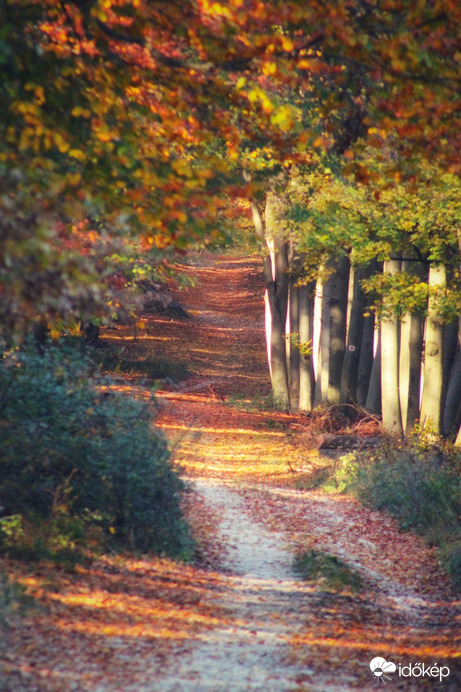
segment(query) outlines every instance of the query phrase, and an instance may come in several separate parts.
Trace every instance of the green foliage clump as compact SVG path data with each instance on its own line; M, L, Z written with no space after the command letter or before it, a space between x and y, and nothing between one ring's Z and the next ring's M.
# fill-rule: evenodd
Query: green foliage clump
M312 549L301 553L296 556L294 562L295 571L306 581L323 583L329 590L336 591L340 591L346 588L355 592L360 591L363 585L360 575L352 569L338 557L324 552Z
M335 477L339 489L355 494L365 505L387 511L397 518L402 530L413 530L425 537L431 545L437 546L443 564L457 586L461 588L461 479L460 475L461 457L459 453L437 444L421 434L402 444L387 444L373 452L349 454L340 461Z
M71 562L81 547L114 546L174 556L185 556L192 544L179 506L184 485L178 473L171 465L166 440L153 426L153 415L148 404L114 391L110 381L94 374L90 362L82 354L63 346L49 346L45 353L27 350L6 356L0 366L0 435L2 442L0 449L0 546L7 552L16 554L21 551L29 557L48 557Z

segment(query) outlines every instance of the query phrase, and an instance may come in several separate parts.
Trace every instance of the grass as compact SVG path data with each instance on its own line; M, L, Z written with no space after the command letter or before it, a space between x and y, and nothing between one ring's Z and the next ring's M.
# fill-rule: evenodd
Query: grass
M438 548L440 558L455 587L461 591L461 453L443 442L435 444L421 435L404 442L386 444L372 452L348 454L338 462L335 474L327 481L326 485L335 484L338 490L353 493L364 505L388 512L399 520L401 530L412 530L424 537L429 544Z
M359 592L363 587L362 578L358 573L336 556L328 553L312 549L313 550L303 552L297 555L294 560L294 569L303 580L323 585L327 590L338 591L349 590L353 592Z

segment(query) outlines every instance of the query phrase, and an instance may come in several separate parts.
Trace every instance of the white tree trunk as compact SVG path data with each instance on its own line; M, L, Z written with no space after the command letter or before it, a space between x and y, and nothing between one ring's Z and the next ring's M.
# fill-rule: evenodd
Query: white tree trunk
M299 339L301 348L300 357L300 383L299 406L300 410L307 411L311 411L313 402L315 381L314 380L313 355L314 341L313 327L314 325L314 304L315 282L300 287L299 292Z
M383 426L385 431L396 435L403 435L403 431L400 406L399 385L399 323L397 317L391 316L382 320L381 327L381 391ZM400 268L400 260L391 259L384 262L383 273L396 274Z
M443 323L438 310L438 301L434 295L430 295L428 303L428 314L426 322L426 329L424 353L423 380L423 386L420 417L422 425L432 428L437 435L441 430L442 395L443 383ZM431 265L429 272L429 287L435 291L442 288L446 282L446 270L444 265Z

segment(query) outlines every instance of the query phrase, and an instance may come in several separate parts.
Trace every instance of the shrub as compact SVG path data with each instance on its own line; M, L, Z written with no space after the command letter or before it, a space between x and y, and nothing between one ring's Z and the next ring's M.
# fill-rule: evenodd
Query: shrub
M456 585L461 587L461 480L460 476L461 456L456 450L429 441L422 435L416 435L403 444L387 444L373 452L349 454L339 463L335 476L339 489L352 492L365 504L374 508L387 511L397 518L403 531L411 529L425 536L429 543L439 547L441 559Z
M110 380L99 378L84 355L62 345L49 347L45 353L27 350L10 355L0 364L0 439L0 504L3 508L0 523L0 543L11 552L18 545L30 553L44 551L61 556L72 555L77 546L93 542L119 543L132 549L172 555L185 554L191 545L180 507L180 497L185 485L170 462L166 440L154 426L150 405L112 390Z

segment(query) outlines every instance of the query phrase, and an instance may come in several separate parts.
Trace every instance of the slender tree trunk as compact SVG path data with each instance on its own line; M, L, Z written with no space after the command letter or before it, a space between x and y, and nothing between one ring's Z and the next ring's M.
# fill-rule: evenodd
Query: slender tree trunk
M300 352L295 340L299 340L299 324L300 320L299 309L299 300L300 288L295 285L296 279L291 277L289 288L289 332L293 337L289 344L289 378L290 400L290 408L293 412L299 410L300 384Z
M330 313L329 304L331 292L331 276L322 281L320 285L321 289L320 304L320 325L318 349L314 402L317 405L326 400L328 391L329 369L330 320Z
M441 403L442 411L443 412L445 405L449 384L458 348L458 320L455 320L450 323L444 325L443 330L442 372L442 378L443 382L442 387Z
M273 192L269 192L266 197L265 218L265 227L258 207L254 200L250 202L255 228L255 232L263 250L263 264L266 287L265 299L266 303L266 338L273 395L279 406L288 410L290 405L286 356L286 348L285 331L287 315L289 278L288 273L288 250L285 238L279 222L281 212L283 208L283 200L276 196Z
M443 323L438 312L437 299L434 295L430 295L428 303L428 313L426 324L423 375L423 386L420 417L423 426L431 426L436 434L440 433L441 427L441 422L443 379ZM444 286L446 282L446 273L444 265L431 265L429 271L429 288L436 290Z
M337 268L333 275L330 299L330 333L329 356L329 369L328 390L327 399L329 403L336 404L340 403L340 394L342 371L345 354L347 307L349 280L350 265L349 256L341 256L336 262Z
M399 323L397 317L389 316L382 320L381 327L382 342L381 347L381 386L383 427L386 432L393 434L402 435L403 431L400 406L399 387ZM391 260L384 261L384 273L395 274L400 271L400 260Z
M361 283L364 276L364 269L360 268L354 272L352 297L349 321L347 344L344 360L341 381L341 402L346 402L357 403L358 372L363 339L365 296Z
M381 353L382 351L381 346L382 340L381 331L381 327L379 327L378 332L376 352L373 361L367 396L365 403L365 408L372 413L380 414L382 409L381 406L381 372L382 362Z
M357 377L357 404L365 408L369 389L374 357L373 352L375 325L375 318L374 313L370 313L364 319L363 333ZM379 399L380 402L380 394Z
M300 352L300 378L299 409L305 411L311 411L313 402L315 381L314 379L313 356L313 348L314 306L315 282L299 287L299 338L301 351Z
M286 352L286 345L285 332L287 316L289 279L288 270L288 247L283 232L280 228L280 215L283 208L283 201L272 192L268 192L266 199L265 217L266 225L266 241L270 250L272 263L272 279L266 287L271 318L270 353L271 377L274 399L281 408L288 410L290 406Z
M328 277L322 284L321 321L319 345L318 370L316 381L315 398L315 403L340 403L340 389L342 368L345 349L347 302L350 263L348 255L337 258L332 258L327 265Z
M405 435L409 434L419 419L421 379L421 371L423 340L423 331L424 321L421 315L415 314L406 314L401 321L400 326L399 388L402 423ZM401 268L406 272L417 275L421 281L427 280L423 266L418 263L404 261Z
M461 400L461 317L459 322L458 343L458 347L448 387L444 409L443 420L443 431L444 435L451 435L454 431L457 420L457 415Z
M419 419L421 379L421 370L423 343L423 318L418 315L410 315L405 317L405 324L401 324L400 380L400 396L403 428L406 436L410 433Z

